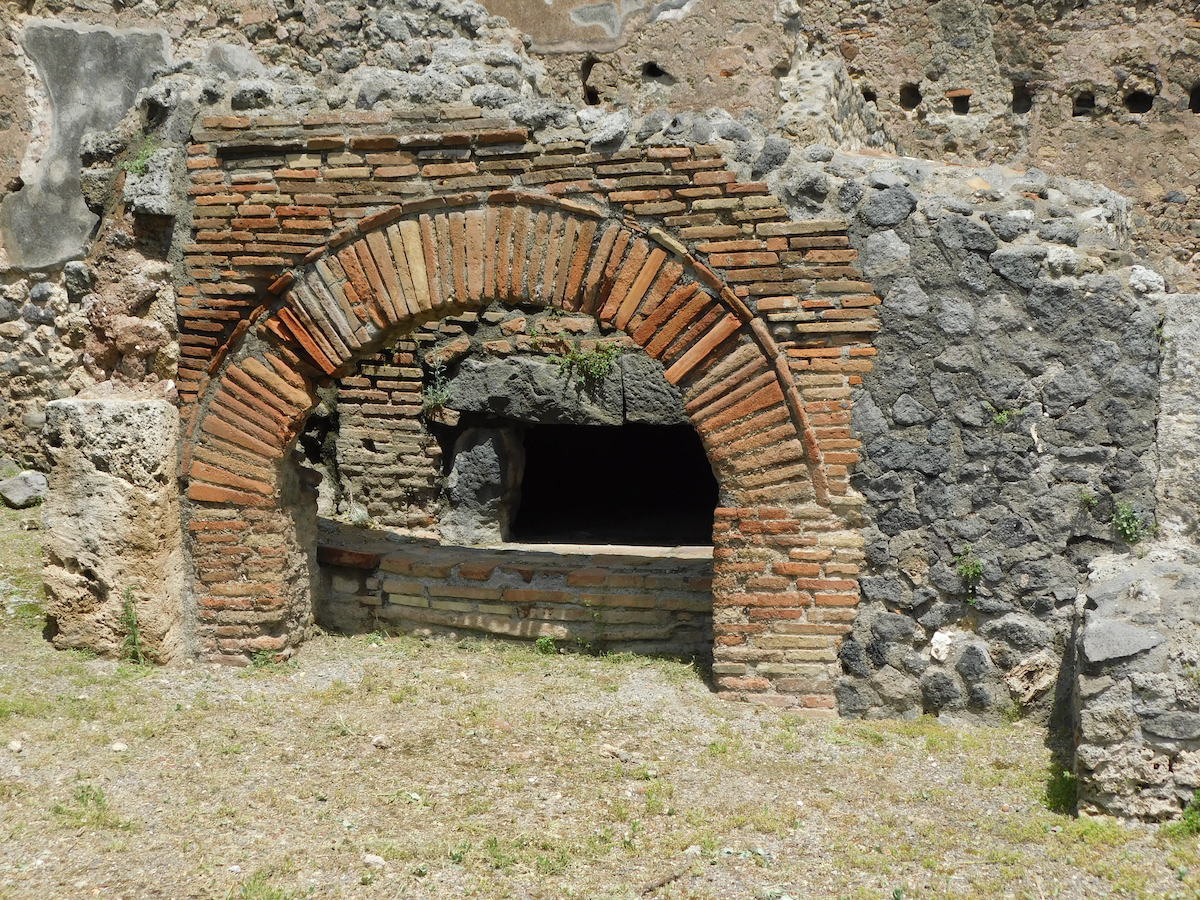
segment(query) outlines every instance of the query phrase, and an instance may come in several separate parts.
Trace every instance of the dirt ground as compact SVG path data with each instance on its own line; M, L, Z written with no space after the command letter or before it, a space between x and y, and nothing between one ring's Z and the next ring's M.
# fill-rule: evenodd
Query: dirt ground
M318 636L291 663L235 670L207 667L157 669L54 650L41 639L37 575L38 533L19 530L20 513L0 513L0 898L511 898L869 898L1010 897L1015 898L1200 897L1200 845L1152 827L1060 813L1070 780L1057 777L1040 728L1021 721L1001 728L945 727L930 719L904 723L813 722L786 713L715 700L696 671L683 664L635 658L540 654L531 646L393 638Z

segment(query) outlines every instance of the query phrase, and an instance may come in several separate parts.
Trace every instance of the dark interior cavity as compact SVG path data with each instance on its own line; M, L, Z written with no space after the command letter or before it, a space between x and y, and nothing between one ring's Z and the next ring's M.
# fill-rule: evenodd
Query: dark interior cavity
M1033 94L1027 82L1023 81L1014 81L1012 87L1011 109L1014 114L1022 115L1030 112L1032 107L1033 99Z
M511 532L515 541L567 543L603 543L674 546L711 544L714 511L718 500L718 487L697 432L688 424L651 425L630 423L621 426L537 425L527 428L523 442L526 456L520 503Z
M1126 109L1131 112L1137 114L1143 114L1150 111L1154 103L1154 99L1153 95L1145 91L1135 90L1125 95L1123 103Z

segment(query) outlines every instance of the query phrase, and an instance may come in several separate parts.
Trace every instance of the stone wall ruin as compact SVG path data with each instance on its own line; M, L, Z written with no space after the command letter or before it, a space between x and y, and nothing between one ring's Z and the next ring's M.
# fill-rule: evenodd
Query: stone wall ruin
M1006 2L803 4L709 2L544 10L539 2L296 5L282 0L121 8L110 13L37 1L7 15L0 69L15 89L0 91L0 361L3 455L52 473L47 521L93 523L104 539L57 527L47 578L58 643L116 653L128 588L158 659L231 661L295 652L313 626L551 638L563 644L709 657L721 695L843 716L1038 717L1074 733L1083 807L1154 819L1176 815L1195 786L1189 559L1195 540L1194 300L1170 290L1195 284L1194 190L1197 64L1196 26L1180 3L1017 6ZM513 543L528 429L573 426L620 429L630 424L692 429L716 481L711 550ZM567 359L612 348L614 364L586 391L575 391ZM145 511L136 529L109 521L95 491ZM106 102L89 104L74 71L90 71ZM613 477L592 465L579 478Z

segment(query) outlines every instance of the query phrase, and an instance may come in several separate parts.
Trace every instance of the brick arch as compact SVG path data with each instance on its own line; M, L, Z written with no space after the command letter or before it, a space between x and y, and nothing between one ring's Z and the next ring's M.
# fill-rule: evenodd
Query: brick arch
M312 534L292 500L299 490L294 469L283 464L316 400L317 383L349 373L359 360L422 323L498 301L533 303L588 314L627 333L642 350L663 364L667 379L680 388L689 417L702 437L727 505L718 509L714 530L714 652L719 682L728 693L759 693L795 705L831 707L830 684L798 663L781 663L775 676L741 677L736 659L750 637L775 632L798 636L825 668L842 627L809 621L804 609L819 604L854 606L857 584L824 564L835 556L812 536L845 527L831 506L821 452L787 360L764 323L710 267L661 230L603 214L589 206L522 191L445 197L398 205L359 220L318 247L268 289L278 298L245 321L217 362L190 427L184 455L199 645L210 659L235 662L256 650L290 653L302 640L311 615Z

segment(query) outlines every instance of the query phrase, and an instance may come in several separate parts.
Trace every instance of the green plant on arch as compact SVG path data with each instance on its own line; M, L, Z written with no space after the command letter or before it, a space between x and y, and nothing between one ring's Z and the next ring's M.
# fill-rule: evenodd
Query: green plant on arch
M622 346L612 343L599 344L592 349L582 349L577 345L573 347L565 354L554 359L565 374L573 377L578 388L593 392L609 373L623 351Z
M120 166L129 173L141 176L148 172L150 159L160 147L157 137L147 134L128 158Z
M432 368L429 380L425 386L422 395L422 407L425 412L430 412L441 410L450 399L450 389L446 377L445 363L439 360Z

